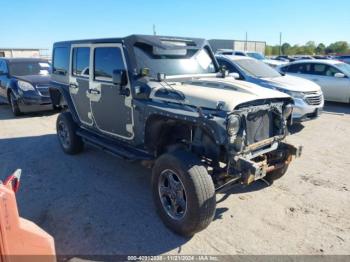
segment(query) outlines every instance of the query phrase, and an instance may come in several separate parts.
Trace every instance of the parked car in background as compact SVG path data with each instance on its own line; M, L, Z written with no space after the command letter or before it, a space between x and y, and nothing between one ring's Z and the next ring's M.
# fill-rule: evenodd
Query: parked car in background
M288 133L287 125L291 122L292 98L286 94L273 90L263 89L254 84L235 80L221 71L207 41L203 39L138 35L132 35L124 38L104 39L58 42L53 45L52 96L53 102L65 106L66 110L59 115L56 122L58 140L64 152L68 154L76 154L82 151L85 143L111 153L124 159L142 161L147 167L153 167L152 180L152 189L155 206L163 222L171 229L181 235L190 236L206 228L211 222L215 214L216 204L215 192L222 190L235 183L250 184L254 181L262 178L271 182L281 177L285 174L293 156L300 156L300 148L283 142Z
M350 103L350 65L336 60L304 60L302 61L297 61L283 66L279 68L280 71L289 75L297 76L306 79L310 80L314 82L320 86L324 94L325 100L339 102Z
M300 60L312 60L315 58L310 55L296 55L294 56L293 57L295 61Z
M345 63L350 64L350 55L344 55L340 56L337 56L336 59Z
M220 49L214 54L219 55L224 55L243 56L250 57L261 61L271 66L271 67L275 67L280 66L287 63L288 62L266 58L262 53L249 51L239 51L228 49Z
M315 59L327 60L334 59L334 57L333 56L325 55L313 55L315 56L311 56Z
M241 51L237 51L230 49L218 49L215 53L215 54L228 55L244 56L249 56L245 53L247 52Z
M274 60L276 60L286 62L291 62L296 60L291 57L286 55L281 55L274 58Z
M236 78L242 80L254 83L266 88L275 89L290 95L294 101L293 117L294 121L298 121L309 120L318 117L324 105L324 101L322 91L318 85L310 81L301 78L290 76L286 76L281 74L276 70L258 60L246 57L217 55L216 58L219 64L226 67L229 72L236 74Z
M280 61L266 58L262 53L256 52L246 52L247 55L252 58L259 60L272 67L275 67L280 66L287 63L288 62L282 61Z
M0 58L0 98L11 105L11 108L14 115L17 116L23 113L47 110L53 109L49 93L50 77L49 73L50 69L50 64L47 60L36 58Z

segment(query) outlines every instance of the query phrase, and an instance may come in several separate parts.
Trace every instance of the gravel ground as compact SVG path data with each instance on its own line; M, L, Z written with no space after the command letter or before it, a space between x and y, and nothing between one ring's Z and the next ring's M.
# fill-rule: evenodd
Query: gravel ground
M0 177L4 178L17 168L23 168L22 184L18 199L21 216L32 220L55 237L57 253L62 255L79 254L213 254L350 254L350 105L334 104L327 104L325 112L319 119L296 126L293 135L287 139L291 142L304 145L303 157L292 163L287 175L270 187L259 181L249 187L236 186L224 194L217 195L217 211L214 221L206 230L189 239L175 235L165 228L155 212L151 198L150 183L150 171L138 164L128 163L93 148L88 148L82 154L75 156L65 155L60 148L55 133L55 122L57 115L53 113L35 114L18 118L13 118L7 105L0 105Z

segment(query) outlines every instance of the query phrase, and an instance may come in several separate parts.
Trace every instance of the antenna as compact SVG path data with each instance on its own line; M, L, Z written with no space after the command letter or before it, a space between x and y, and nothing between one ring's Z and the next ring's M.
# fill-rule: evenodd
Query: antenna
M280 44L279 48L280 46L279 51L279 55L282 55L282 32L280 32Z
M156 26L157 25L153 24L153 35L157 35L156 30Z

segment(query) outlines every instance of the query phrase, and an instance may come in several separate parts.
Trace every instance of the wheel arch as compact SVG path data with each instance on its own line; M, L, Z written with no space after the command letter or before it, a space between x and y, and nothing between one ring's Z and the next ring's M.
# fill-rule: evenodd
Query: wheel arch
M183 144L193 151L196 155L209 157L213 159L219 159L222 149L222 147L214 137L215 132L211 131L208 126L204 126L199 123L192 121L175 118L162 115L155 114L148 117L145 126L145 130L144 139L145 147L154 152L158 156L165 152L169 146Z

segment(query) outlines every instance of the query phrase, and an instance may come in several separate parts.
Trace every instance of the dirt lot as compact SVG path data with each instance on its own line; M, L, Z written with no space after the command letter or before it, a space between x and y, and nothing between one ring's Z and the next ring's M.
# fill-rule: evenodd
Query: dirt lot
M268 187L261 181L248 188L235 187L225 194L218 195L217 215L209 228L190 239L183 238L175 235L165 228L155 212L151 197L149 178L150 171L137 164L131 164L117 159L103 152L90 148L76 156L67 156L62 152L55 135L55 126L56 114L37 114L14 119L7 105L0 105L0 174L2 179L17 168L23 168L22 186L18 196L21 215L34 221L54 236L58 254L232 254L350 254L350 105L328 104L321 118L296 127L294 131L301 131L291 136L288 140L304 146L303 157L293 163L287 175L272 186Z

